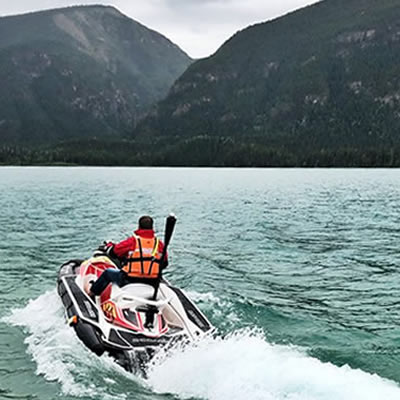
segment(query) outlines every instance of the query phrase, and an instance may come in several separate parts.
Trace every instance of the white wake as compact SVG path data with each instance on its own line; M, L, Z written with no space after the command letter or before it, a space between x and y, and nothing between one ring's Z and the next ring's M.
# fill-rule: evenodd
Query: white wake
M104 388L109 389L116 369L120 373L119 368L107 357L99 358L84 347L75 334L74 330L66 325L62 304L54 289L29 302L25 308L13 310L10 316L4 317L1 321L23 327L27 333L25 341L28 352L37 364L37 374L42 375L49 381L55 381L59 383L64 394L80 397L85 396L93 398L101 398L105 400L126 400L125 393L110 394L104 393ZM93 383L92 376L99 376Z
M160 351L150 365L146 385L154 392L161 394L172 394L181 399L197 398L211 400L400 400L400 387L395 383L377 376L345 366L340 368L328 363L323 363L295 348L267 343L261 331L242 330L223 338L207 338L196 345L172 350L167 353ZM142 381L125 372L107 357L99 358L86 349L76 336L73 330L66 325L63 314L63 308L55 290L42 295L22 309L14 310L10 316L3 318L4 322L23 327L27 334L25 342L29 352L37 364L37 373L43 375L47 380L59 382L63 393L74 396L110 400L129 400L135 392L134 398L149 398L138 393ZM198 300L216 305L219 301L215 296L198 294Z
M381 400L393 400L400 399L400 387L395 383L377 376L345 366L340 368L328 363L323 363L306 355L296 348L269 344L260 332L244 330L223 339L208 339L194 346L176 350L168 354L160 353L153 362L149 370L148 384L155 392L173 394L183 399L198 398L213 400Z

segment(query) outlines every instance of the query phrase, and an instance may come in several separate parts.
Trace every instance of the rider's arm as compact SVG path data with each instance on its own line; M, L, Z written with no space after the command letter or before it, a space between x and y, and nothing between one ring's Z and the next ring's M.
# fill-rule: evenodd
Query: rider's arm
M114 254L119 258L122 258L127 257L128 253L131 249L135 247L136 243L136 239L133 237L129 237L129 238L122 241L114 245L113 250Z

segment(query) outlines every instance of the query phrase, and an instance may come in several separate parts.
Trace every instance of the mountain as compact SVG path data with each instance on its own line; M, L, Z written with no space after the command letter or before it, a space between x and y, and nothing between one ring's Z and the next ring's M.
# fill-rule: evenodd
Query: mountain
M143 116L154 103L164 97L173 83L191 63L191 59L173 43L158 33L123 15L116 8L105 6L79 6L0 18L0 79L1 85L0 108L0 140L4 143L18 143L26 145L42 143L53 143L72 138L82 138L112 136L122 136L132 131L139 118Z
M138 125L134 133L136 141L149 137L168 138L176 144L163 159L165 163L175 162L185 164L194 162L199 165L319 166L400 165L400 0L326 0L272 21L251 26L235 34L213 56L194 62L175 83L167 97L159 103L156 109Z

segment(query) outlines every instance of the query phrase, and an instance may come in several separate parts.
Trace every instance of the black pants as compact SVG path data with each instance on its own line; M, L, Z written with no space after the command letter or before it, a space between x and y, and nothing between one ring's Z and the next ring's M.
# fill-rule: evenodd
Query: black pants
M131 283L142 283L150 285L156 288L158 284L158 279L134 278L128 276L125 272L121 270L111 269L106 269L96 281L92 285L91 290L93 294L97 296L101 294L105 289L109 283L115 283L121 287Z

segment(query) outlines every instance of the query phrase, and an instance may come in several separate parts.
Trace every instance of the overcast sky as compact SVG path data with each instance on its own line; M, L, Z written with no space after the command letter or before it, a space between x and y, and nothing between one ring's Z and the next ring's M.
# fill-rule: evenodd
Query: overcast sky
M93 0L0 0L0 15L2 16L53 8L68 6L76 4L112 4L125 14L147 26L163 34L179 46L193 58L205 57L213 53L230 37L237 31L255 23L269 20L301 7L317 2L317 0L115 0L109 1Z

